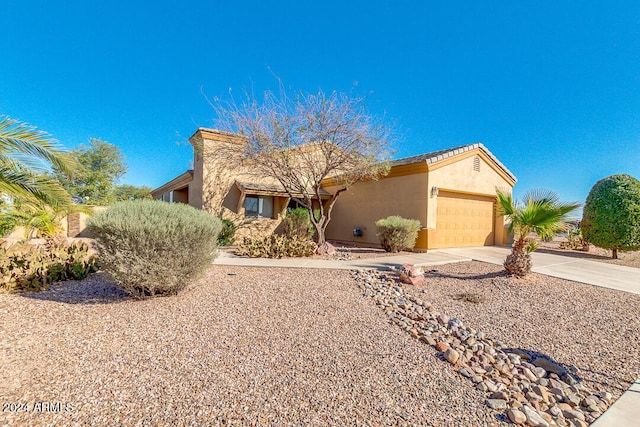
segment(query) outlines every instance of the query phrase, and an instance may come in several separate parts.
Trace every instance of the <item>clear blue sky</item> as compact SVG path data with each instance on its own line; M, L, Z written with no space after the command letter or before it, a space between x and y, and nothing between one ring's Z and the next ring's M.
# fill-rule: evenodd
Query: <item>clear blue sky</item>
M122 183L156 187L187 170L193 157L187 138L199 127L212 127L213 111L204 97L226 96L230 87L236 92L251 86L258 92L277 86L269 68L293 89L352 91L367 95L371 112L392 118L400 134L396 158L482 141L518 178L515 195L531 188L555 189L563 199L583 202L591 186L599 179L615 173L628 173L640 179L640 1L525 1L521 2L365 1L237 1L50 1L4 0L0 17L0 38L4 43L0 71L0 113L25 121L50 133L69 149L96 137L120 146L130 169Z

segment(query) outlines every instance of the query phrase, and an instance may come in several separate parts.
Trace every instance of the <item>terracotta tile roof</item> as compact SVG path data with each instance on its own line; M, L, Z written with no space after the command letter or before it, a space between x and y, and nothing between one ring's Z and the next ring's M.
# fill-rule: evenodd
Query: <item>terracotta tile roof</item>
M391 161L391 167L421 162L425 162L428 164L432 164L453 156L476 149L480 149L488 156L510 177L515 181L517 180L514 174L503 164L481 143L468 144L470 145L461 146L443 150L436 151L415 156L408 157Z

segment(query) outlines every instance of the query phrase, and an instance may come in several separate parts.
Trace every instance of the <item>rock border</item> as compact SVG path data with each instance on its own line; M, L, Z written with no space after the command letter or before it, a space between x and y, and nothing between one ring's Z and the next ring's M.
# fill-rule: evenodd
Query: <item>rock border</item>
M580 382L560 364L543 357L534 357L522 351L510 349L499 341L491 340L482 332L465 325L457 318L438 313L432 305L411 295L405 284L424 283L424 276L419 268L403 264L398 277L393 274L372 270L355 270L351 272L366 297L370 297L383 310L390 322L398 326L415 338L439 351L442 359L454 367L460 375L470 380L478 390L485 392L487 406L502 414L514 424L541 427L585 427L595 421L613 402L612 394L605 391L595 392Z

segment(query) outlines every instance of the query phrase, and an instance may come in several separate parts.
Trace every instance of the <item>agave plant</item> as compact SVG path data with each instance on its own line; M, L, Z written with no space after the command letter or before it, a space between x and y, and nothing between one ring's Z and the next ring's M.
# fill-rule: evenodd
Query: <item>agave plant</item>
M511 254L508 255L504 263L505 269L510 273L520 277L526 276L531 270L532 264L530 254L537 249L537 241L530 236L534 233L543 240L551 240L555 234L566 230L568 214L578 208L581 204L560 202L557 194L548 190L532 190L524 194L521 204L514 201L510 193L499 190L497 192L499 213L507 218L509 222L509 232L514 232L514 241Z
M50 206L59 207L71 205L71 197L58 181L46 174L49 167L53 166L72 175L78 166L76 161L62 150L60 146L47 134L37 130L33 127L5 116L0 116L0 194L35 202L41 202Z

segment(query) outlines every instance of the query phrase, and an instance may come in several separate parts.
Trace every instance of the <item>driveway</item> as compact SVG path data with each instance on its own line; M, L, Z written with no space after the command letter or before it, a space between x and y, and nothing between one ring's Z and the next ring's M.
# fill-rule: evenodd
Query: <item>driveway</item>
M633 293L640 294L640 269L631 267L622 266L566 256L539 252L534 252L532 255L534 272L569 280ZM502 247L488 246L484 247L458 248L435 250L429 252L440 253L501 265L510 251L510 247Z

